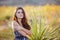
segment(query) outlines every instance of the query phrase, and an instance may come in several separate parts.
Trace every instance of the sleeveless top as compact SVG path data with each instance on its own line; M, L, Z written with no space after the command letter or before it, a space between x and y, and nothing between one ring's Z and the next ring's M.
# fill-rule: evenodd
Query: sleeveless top
M23 36L16 30L14 31L15 39L16 40L28 40L28 38L24 36ZM14 24L15 22L16 24L15 20L13 23L13 26L17 26L15 25Z
M28 40L28 38L24 36L23 36L17 31L14 32L15 36L15 40Z

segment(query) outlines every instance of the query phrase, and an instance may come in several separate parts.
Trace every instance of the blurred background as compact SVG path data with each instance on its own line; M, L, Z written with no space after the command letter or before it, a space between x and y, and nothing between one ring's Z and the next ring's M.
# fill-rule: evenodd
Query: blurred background
M60 34L59 36L60 32L60 0L0 0L0 40L6 40L4 39L9 40L13 40L14 38L14 34L12 26L12 20L17 7L23 7L24 11L25 9L26 16L28 20L29 25L31 26L31 30L33 34L32 35L30 38L28 35L29 39L30 40L60 40ZM39 34L39 35L38 36L38 34Z

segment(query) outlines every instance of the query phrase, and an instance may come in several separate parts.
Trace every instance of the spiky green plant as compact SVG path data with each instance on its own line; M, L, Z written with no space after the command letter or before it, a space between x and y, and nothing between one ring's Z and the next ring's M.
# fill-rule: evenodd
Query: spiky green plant
M29 36L29 40L60 40L60 37L58 33L60 28L59 25L58 25L54 27L51 25L55 24L55 19L50 23L47 25L45 23L45 19L43 15L41 13L40 16L40 20L38 21L36 20L37 16L36 13L31 15L32 17L32 24L30 25L32 29L31 28L32 32L32 34L30 38ZM34 13L34 12L33 11L33 13ZM38 22L39 22L39 23L38 24ZM38 26L39 26L39 27L38 28Z

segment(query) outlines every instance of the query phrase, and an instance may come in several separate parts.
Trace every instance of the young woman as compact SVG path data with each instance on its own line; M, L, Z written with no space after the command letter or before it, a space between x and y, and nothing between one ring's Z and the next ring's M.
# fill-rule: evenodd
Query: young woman
M31 35L32 34L30 30L31 28L27 22L26 16L24 11L23 8L19 7L18 7L15 13L14 18L14 22L13 23L15 36L15 40L28 40L28 39L27 35Z

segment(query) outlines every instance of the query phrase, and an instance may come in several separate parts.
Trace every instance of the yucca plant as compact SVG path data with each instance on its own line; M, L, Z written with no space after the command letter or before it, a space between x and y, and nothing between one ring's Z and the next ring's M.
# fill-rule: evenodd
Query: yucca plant
M32 29L30 30L32 30L32 34L29 38L29 40L60 40L60 37L58 33L60 28L59 25L58 25L53 28L53 26L51 25L55 24L55 19L50 23L47 25L45 24L45 20L44 16L40 14L40 18L39 16L40 20L37 20L37 16L36 13L31 15L33 18L32 17L32 22L31 23L33 24L30 24ZM33 13L34 13L34 12L33 11Z

